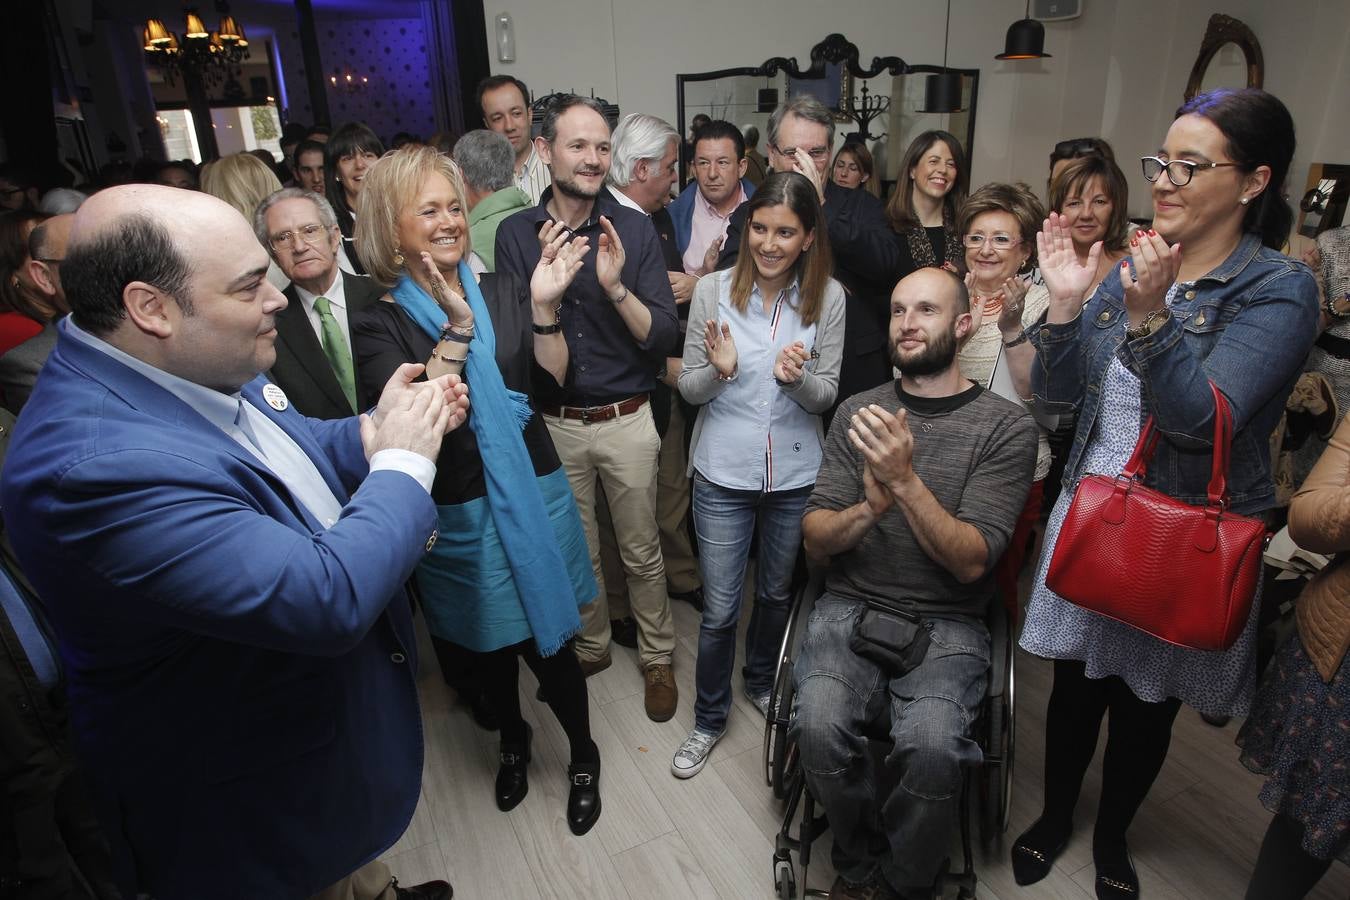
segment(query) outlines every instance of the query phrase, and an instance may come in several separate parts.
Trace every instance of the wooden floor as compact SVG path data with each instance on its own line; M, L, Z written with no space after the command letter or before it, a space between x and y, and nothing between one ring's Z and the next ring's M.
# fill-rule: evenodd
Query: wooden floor
M384 858L404 885L446 877L460 900L528 900L532 898L773 898L771 857L782 810L765 785L761 761L763 720L738 691L726 734L699 776L679 781L669 773L671 757L692 726L694 658L700 618L689 605L676 601L678 712L669 723L651 723L643 711L642 681L633 651L615 646L613 667L589 680L593 737L601 749L603 816L589 835L575 838L565 825L567 742L547 707L534 700L535 680L522 666L521 687L523 712L535 729L530 794L510 813L497 811L492 794L496 765L496 735L479 729L442 682L424 634L421 677L426 753L422 798L410 828ZM1241 899L1269 816L1256 800L1261 780L1241 767L1233 741L1239 722L1217 730L1185 708L1177 720L1170 757L1129 833L1143 896L1149 900ZM1012 823L1002 844L977 850L978 896L990 900L1094 897L1090 829L1100 784L1098 762L1089 772L1076 818L1081 826L1048 878L1033 887L1019 888L1013 881L1006 847L1039 814L1049 663L1021 653L1018 658L1017 752ZM1322 900L1350 898L1350 869L1337 863L1311 896ZM827 889L832 880L827 835L816 844L809 875L810 887Z

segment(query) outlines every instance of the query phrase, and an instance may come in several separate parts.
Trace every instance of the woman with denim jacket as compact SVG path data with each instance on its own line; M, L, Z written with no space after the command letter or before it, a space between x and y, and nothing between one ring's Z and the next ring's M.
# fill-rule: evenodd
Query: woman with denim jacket
M1129 456L1145 419L1151 415L1163 436L1145 483L1189 504L1204 504L1210 472L1214 403L1209 381L1225 394L1235 419L1228 479L1232 510L1257 515L1274 504L1268 441L1317 331L1319 311L1315 281L1307 267L1279 253L1292 225L1292 213L1281 193L1295 145L1292 119L1281 101L1258 89L1209 91L1183 104L1156 156L1143 158L1143 174L1153 183L1154 229L1135 232L1126 258L1082 304L1102 251L1096 244L1085 264L1078 259L1062 217L1052 213L1038 241L1042 272L1051 296L1045 322L1027 330L1038 351L1032 366L1033 393L1049 412L1077 413L1077 431L1066 465L1063 493L1052 514L1021 640L1024 649L1055 660L1053 688L1047 712L1044 807L1041 818L1013 844L1012 863L1020 885L1043 879L1072 834L1072 815L1105 712L1111 714L1093 845L1097 898L1139 897L1139 883L1126 846L1125 832L1164 763L1175 717L1182 702L1213 716L1246 714L1254 688L1256 602L1241 638L1226 652L1183 649L1068 603L1045 587L1046 570L1077 481L1086 473L1118 473Z

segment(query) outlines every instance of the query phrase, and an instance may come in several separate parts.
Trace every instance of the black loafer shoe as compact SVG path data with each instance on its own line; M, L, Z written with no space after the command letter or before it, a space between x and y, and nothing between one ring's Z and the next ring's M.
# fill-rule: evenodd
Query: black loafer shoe
M1021 886L1031 885L1045 878L1051 870L1055 860L1068 843L1068 837L1072 830L1070 826L1066 831L1065 837L1055 846L1048 848L1040 848L1034 847L1025 842L1026 833L1019 837L1011 849L1011 860L1015 882Z
M418 885L407 887L400 887L395 877L391 885L398 900L451 900L453 893L452 887L448 882L441 880L428 882Z
M586 834L594 825L600 816L601 810L601 800L599 792L600 762L569 765L568 773L572 784L570 791L567 808L567 820L571 831L578 836Z
M1095 893L1098 900L1136 900L1139 896L1139 880L1128 848L1124 848L1123 858L1110 861L1093 859L1096 866ZM1094 858L1098 855L1094 849Z
M637 625L633 617L626 617L611 620L611 636L614 643L632 649L636 649L638 645Z
M495 792L497 807L503 811L509 811L518 805L528 793L528 782L527 769L531 756L530 748L532 733L530 726L526 723L525 740L521 743L502 741L500 748L500 766L496 777Z

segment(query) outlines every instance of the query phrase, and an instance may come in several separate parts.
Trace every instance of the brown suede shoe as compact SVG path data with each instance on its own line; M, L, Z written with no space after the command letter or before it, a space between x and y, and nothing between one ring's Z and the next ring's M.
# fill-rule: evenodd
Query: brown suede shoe
M673 670L671 664L652 664L645 668L645 711L651 721L662 722L671 719L676 710L678 702L678 690L673 678Z
M605 652L602 656L594 660L585 659L578 657L578 662L584 676L588 678L610 667L612 663L612 657L609 652Z

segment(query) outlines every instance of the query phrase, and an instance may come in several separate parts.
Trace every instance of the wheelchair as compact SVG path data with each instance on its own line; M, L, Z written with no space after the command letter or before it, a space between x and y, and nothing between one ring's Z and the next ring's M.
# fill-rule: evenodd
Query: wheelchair
M811 610L824 589L824 570L815 570L798 592L786 626L770 698L763 745L763 762L766 780L776 799L785 801L783 822L776 838L772 863L776 895L783 900L793 900L800 896L827 896L825 892L806 889L812 844L829 826L823 814L816 815L816 801L807 785L795 743L788 738L794 695L793 668L807 631ZM988 844L1006 832L1009 823L1014 755L1014 634L1001 598L993 598L986 622L991 636L991 659L988 688L972 730L983 753L983 763L964 772L959 802L963 869L954 872L944 869L934 884L934 898L941 898L947 885L956 884L960 900L973 900L977 882L973 864L971 817L977 815L981 840ZM869 735L874 749L889 742L889 734ZM792 860L793 851L800 857L800 881Z

